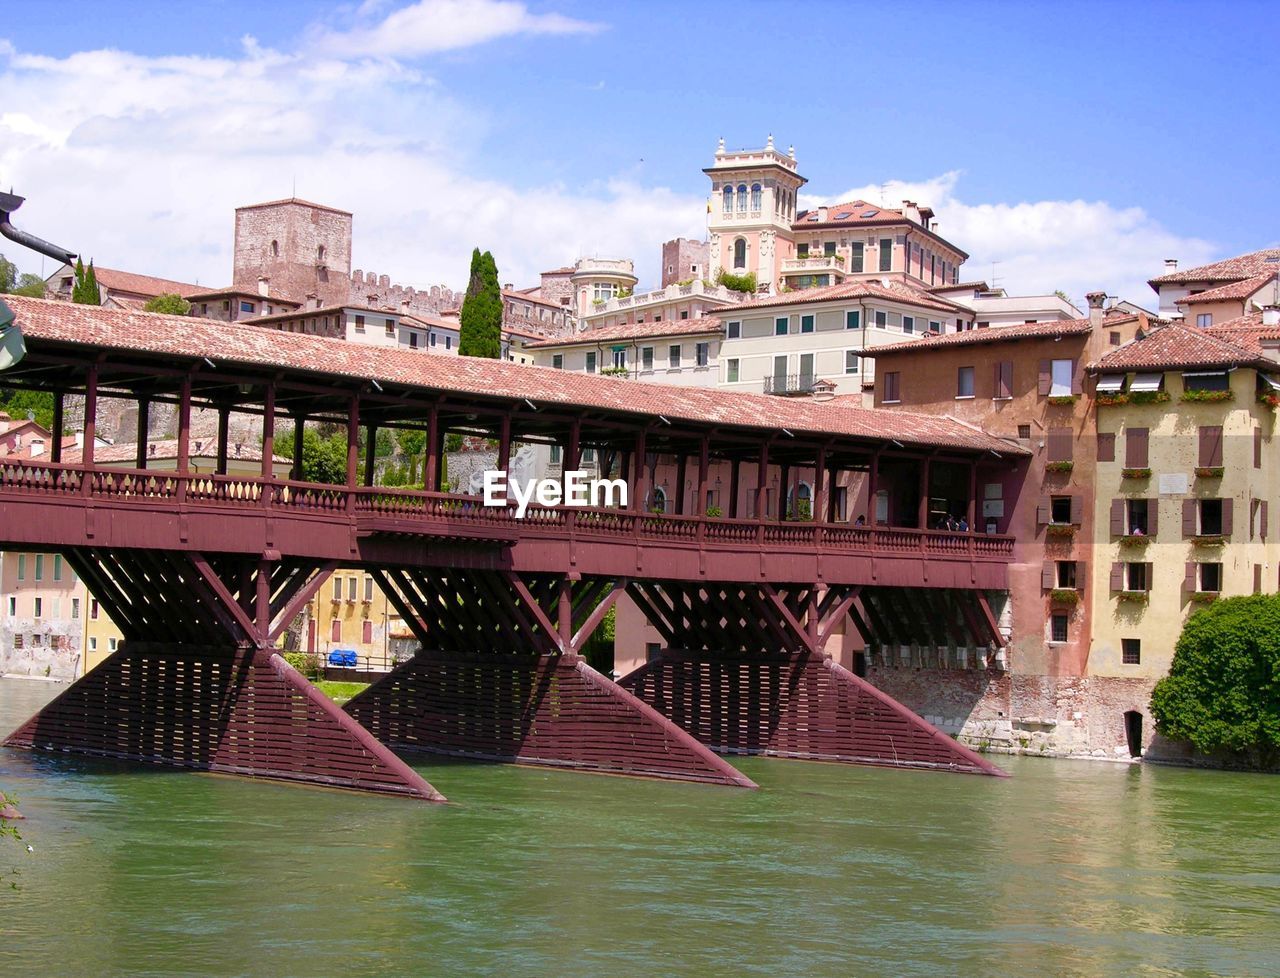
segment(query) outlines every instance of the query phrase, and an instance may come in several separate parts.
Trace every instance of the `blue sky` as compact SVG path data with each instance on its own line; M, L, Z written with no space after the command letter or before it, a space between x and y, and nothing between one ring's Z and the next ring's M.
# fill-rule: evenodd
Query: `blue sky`
M0 28L0 180L30 198L21 223L111 265L220 285L228 279L232 207L297 192L356 212L355 264L410 284L461 283L472 244L493 249L506 279L522 282L581 253L628 254L651 280L663 238L703 231L707 165L719 135L732 146L761 145L768 132L795 148L813 201L855 193L933 203L945 234L972 254L968 274L1000 281L1015 291L1095 289L1150 301L1144 281L1169 256L1191 263L1275 244L1280 185L1273 177L1280 142L1268 106L1280 101L1275 66L1280 27L1274 6L1260 3L803 3L611 3L448 0L333 5L235 2L212 4L62 4L55 31L47 7L10 7Z

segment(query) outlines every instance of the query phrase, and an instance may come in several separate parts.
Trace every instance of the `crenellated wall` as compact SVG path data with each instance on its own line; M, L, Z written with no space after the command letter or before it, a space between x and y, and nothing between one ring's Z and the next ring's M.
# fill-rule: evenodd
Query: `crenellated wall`
M432 315L460 307L465 295L442 285L435 285L421 290L393 283L389 276L357 269L351 273L348 304L391 309L396 311Z

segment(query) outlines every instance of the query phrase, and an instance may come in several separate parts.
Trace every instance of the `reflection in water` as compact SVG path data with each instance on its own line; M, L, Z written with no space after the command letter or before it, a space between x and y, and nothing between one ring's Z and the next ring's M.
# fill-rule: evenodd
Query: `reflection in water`
M0 859L21 869L19 893L0 891L0 974L327 974L374 971L399 974L604 975L1273 975L1280 972L1274 935L1280 931L1280 830L1274 818L1276 779L1233 774L1014 758L1008 780L765 760L739 761L764 789L754 792L482 765L431 763L421 768L456 804L443 806L2 750L0 784L21 797L35 854L0 847ZM43 684L0 680L0 732L16 726L55 690Z

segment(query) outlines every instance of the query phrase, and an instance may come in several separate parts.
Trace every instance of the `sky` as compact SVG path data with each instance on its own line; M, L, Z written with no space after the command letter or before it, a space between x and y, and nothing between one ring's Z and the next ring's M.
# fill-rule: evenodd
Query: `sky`
M910 198L935 208L940 233L971 255L961 274L1028 294L1062 289L1078 301L1095 288L1154 307L1147 282L1173 257L1185 266L1278 244L1280 138L1270 106L1280 101L1280 17L1269 3L1128 2L802 3L543 0L367 0L363 2L88 3L62 0L55 18L46 4L9 4L0 20L0 185L28 198L13 223L110 267L220 287L230 283L234 207L294 195L349 210L356 215L353 266L407 285L464 287L472 247L493 251L504 283L536 284L538 273L587 255L632 257L643 286L657 284L661 242L677 236L705 237L708 167L721 136L730 148L794 145L805 186L801 206L860 197L890 206ZM41 258L3 241L4 252L24 271L42 271Z

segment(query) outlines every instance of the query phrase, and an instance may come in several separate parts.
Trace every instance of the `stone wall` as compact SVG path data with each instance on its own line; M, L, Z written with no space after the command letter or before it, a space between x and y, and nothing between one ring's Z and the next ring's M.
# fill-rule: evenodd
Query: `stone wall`
M709 273L710 247L708 242L679 238L664 242L662 248L661 283L663 287L693 278L714 280L715 276Z
M80 671L82 622L60 619L7 619L0 631L0 675L4 675L72 681Z
M236 209L233 267L233 287L252 293L260 292L260 279L267 279L268 294L304 303L310 295L323 306L348 304L350 285L352 236L352 214L300 201L287 200L265 205L253 205Z
M357 270L351 273L349 297L343 301L352 305L391 310L403 313L429 315L438 315L444 311L460 308L465 295L440 284L422 289L392 283L389 276Z

